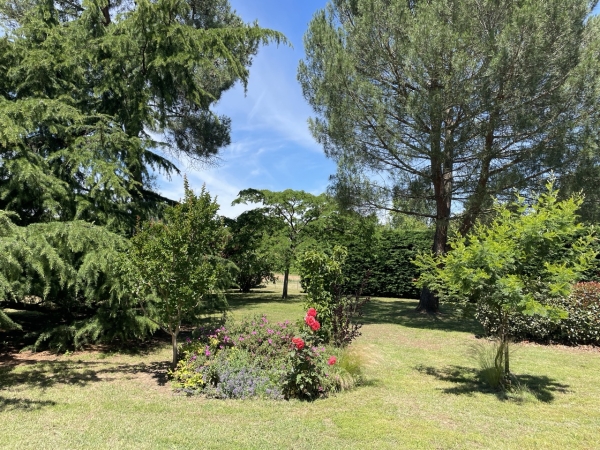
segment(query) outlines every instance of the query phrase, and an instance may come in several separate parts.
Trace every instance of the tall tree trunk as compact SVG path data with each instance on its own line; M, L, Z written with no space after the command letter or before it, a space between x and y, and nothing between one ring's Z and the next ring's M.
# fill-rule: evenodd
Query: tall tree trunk
M447 144L445 150L446 155L443 155L439 144L433 154L439 155L439 158L432 158L432 178L436 203L436 228L432 250L437 255L445 254L447 251L449 220L450 220L452 195L453 171L451 154L451 145ZM439 298L426 287L424 287L421 292L419 303L416 309L418 311L425 311L429 313L437 313L439 310Z
M288 288L289 272L289 268L286 268L284 272L284 277L283 288L282 299L286 299L288 296Z

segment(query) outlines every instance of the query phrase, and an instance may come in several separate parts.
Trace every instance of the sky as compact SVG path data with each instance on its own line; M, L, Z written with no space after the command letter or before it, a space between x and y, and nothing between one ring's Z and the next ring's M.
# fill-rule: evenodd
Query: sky
M261 47L251 66L247 93L239 83L225 93L213 109L218 115L226 115L232 119L231 145L223 149L220 154L221 160L217 167L197 169L187 166L183 160L178 165L187 176L193 189L199 191L203 183L221 207L220 214L233 218L254 205L230 205L242 189L252 188L279 191L289 188L319 194L326 190L330 177L336 170L334 162L326 158L320 145L315 142L308 129L307 120L312 114L312 109L303 98L300 86L296 78L298 63L304 56L303 36L313 15L325 6L328 0L230 0L231 6L245 22L258 22L261 27L273 29L283 33L291 43L292 47L272 45ZM176 200L183 198L183 177L173 176L170 181L158 175L157 187L163 195ZM592 14L600 13L600 6L596 6Z
M245 22L257 21L261 27L273 29L283 33L294 47L273 44L261 47L251 66L247 93L239 83L225 93L213 109L219 115L224 114L232 119L231 145L220 151L221 161L217 167L194 169L182 161L178 165L187 176L191 186L195 191L199 191L203 183L221 207L220 214L233 218L254 205L237 205L232 208L231 203L242 189L252 188L279 191L287 189L303 190L315 194L324 192L328 184L330 175L335 173L335 163L324 156L321 146L314 141L308 128L307 121L313 110L303 98L301 88L296 79L298 62L304 57L303 36L313 15L327 4L325 0L230 0L231 6ZM158 175L157 186L162 195L177 200L183 197L183 178L175 175L169 180Z

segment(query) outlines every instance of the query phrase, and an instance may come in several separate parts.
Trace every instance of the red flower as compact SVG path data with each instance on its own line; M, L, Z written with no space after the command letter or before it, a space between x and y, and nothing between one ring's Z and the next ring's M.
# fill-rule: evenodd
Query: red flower
M330 358L329 358L327 363L328 365L332 365L336 363L337 360L335 356L330 356Z
M317 331L320 327L320 323L316 320L314 316L307 315L305 318L305 322L313 331Z
M309 308L307 312L307 316L309 316L316 317L317 313L317 311L313 308Z
M296 346L297 350L302 350L300 349L304 348L305 343L304 342L301 338L293 338L292 341L295 346Z

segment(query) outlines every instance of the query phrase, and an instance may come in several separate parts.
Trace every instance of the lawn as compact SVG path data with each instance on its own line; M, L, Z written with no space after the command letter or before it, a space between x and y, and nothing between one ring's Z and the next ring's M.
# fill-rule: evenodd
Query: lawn
M292 448L296 449L399 448L450 449L454 448L543 449L600 449L600 353L597 349L515 344L511 367L529 391L517 398L507 399L478 381L476 362L469 355L470 346L480 341L478 324L458 318L448 307L436 318L414 312L415 300L374 299L367 309L363 334L352 346L363 357L366 384L356 390L314 402L249 400L227 401L174 395L164 375L170 355L169 343L159 343L138 352L122 353L91 351L59 356L26 353L5 355L0 370L0 449L41 449L78 448L109 449L213 449ZM230 302L234 316L266 312L271 320L297 319L303 316L302 296L296 292L289 300L281 300L276 289L268 288L254 294L232 294Z

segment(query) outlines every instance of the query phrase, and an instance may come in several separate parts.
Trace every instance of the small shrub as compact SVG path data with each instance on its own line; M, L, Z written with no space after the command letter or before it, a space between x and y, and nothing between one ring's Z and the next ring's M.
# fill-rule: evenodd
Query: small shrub
M347 253L344 247L335 246L330 255L320 251L308 251L300 258L299 263L302 287L307 292L307 299L306 306L318 312L321 319L321 330L319 334L326 343L331 343L339 347L347 345L360 335L359 329L363 326L356 321L362 314L362 308L369 299L360 297L362 290L368 280L368 271L358 292L354 295L344 295L342 286L344 281L342 271Z
M363 372L362 374L363 361L359 354L347 348L340 349L334 363L331 366L330 375L334 384L334 389L339 392L349 390L361 384L363 380Z
M546 317L536 316L528 316L521 314L512 314L509 319L509 328L512 338L518 340L530 340L540 342L552 342L570 345L581 345L585 344L600 345L600 282L584 282L573 285L570 296L551 300L550 304L567 312L569 316L557 322ZM489 334L493 335L497 333L500 323L499 316L483 305L479 305L475 315Z

